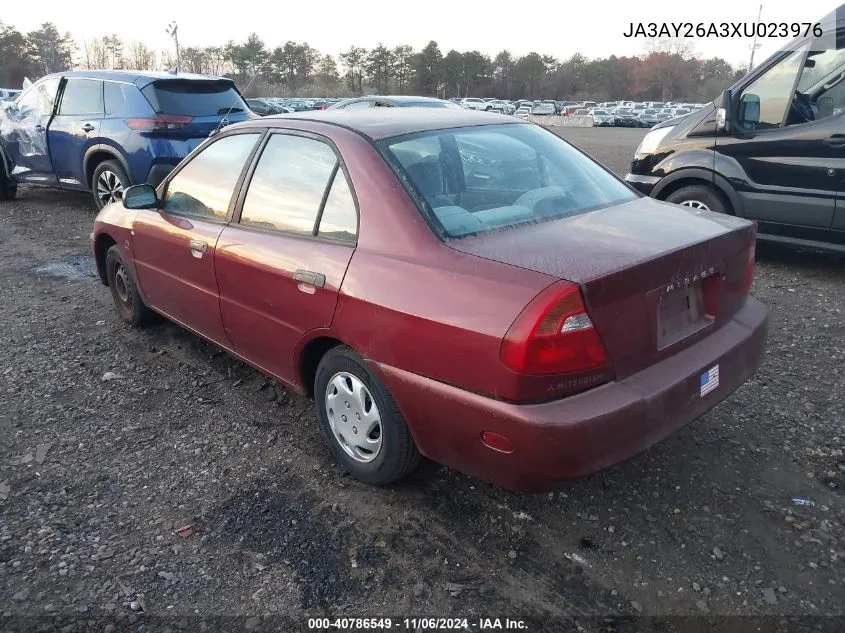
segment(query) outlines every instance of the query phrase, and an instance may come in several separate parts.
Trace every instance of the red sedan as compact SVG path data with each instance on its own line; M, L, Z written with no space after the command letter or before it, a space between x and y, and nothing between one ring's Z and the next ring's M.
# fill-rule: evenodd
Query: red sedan
M312 112L260 119L227 127L188 156L156 190L145 184L126 189L123 201L103 208L96 220L91 242L101 279L110 288L119 316L136 326L161 313L316 402L317 416L333 455L351 474L368 483L387 484L409 473L423 456L511 489L540 490L617 463L649 447L723 400L755 371L764 354L768 310L748 294L754 275L755 225L748 221L644 198L562 139L538 126L500 115L467 111L398 108L378 110Z

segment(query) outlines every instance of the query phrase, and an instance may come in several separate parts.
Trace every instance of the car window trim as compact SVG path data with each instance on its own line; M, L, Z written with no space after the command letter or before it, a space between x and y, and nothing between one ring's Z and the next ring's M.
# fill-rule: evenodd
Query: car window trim
M338 148L329 137L311 132L289 128L270 129L260 144L259 151L254 154L249 168L240 183L240 189L230 224L244 230L253 230L282 236L316 240L329 243L347 245L356 248L360 232L360 210L358 198L350 177L344 160ZM240 221L244 202L255 171L266 146L274 135L298 136L311 139L328 145L335 155L337 163L334 168L324 191L311 234L306 234L274 228L270 228L244 224ZM342 171L352 197L356 215L355 241L348 241L319 235L319 227L327 200L338 171Z
M246 159L233 189L233 193L239 192L248 168L252 163L257 150L262 144L267 134L267 128L246 128L217 136L211 140L201 143L172 170L158 188L157 194L159 201L158 212L165 213L178 217L201 219L212 223L224 225L229 224L232 219L238 195L231 196L225 217L221 218L214 216L209 216L185 213L176 213L166 210L163 206L168 187L173 179L200 153L212 145L224 139L236 136L250 134L258 137L250 153Z

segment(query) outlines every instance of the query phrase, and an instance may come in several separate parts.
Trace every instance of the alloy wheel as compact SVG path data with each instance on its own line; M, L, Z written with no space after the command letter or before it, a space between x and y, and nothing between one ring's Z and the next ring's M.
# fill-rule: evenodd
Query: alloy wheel
M360 463L369 463L377 457L382 447L382 426L380 413L373 397L369 390L360 379L348 372L339 372L328 381L325 397L325 408L330 427L335 439L343 450L351 457Z
M687 206L692 208L701 210L710 211L710 208L704 203L698 200L684 200L679 204L683 206Z
M109 170L105 170L100 173L97 182L97 197L103 206L122 199L123 190L123 186L117 174Z

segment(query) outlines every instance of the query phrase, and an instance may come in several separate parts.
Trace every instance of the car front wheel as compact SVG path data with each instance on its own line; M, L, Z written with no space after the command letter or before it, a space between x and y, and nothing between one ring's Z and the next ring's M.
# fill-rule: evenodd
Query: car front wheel
M101 209L108 204L122 200L123 191L131 185L130 181L120 163L115 160L109 160L101 163L97 166L93 174L92 181L92 190L97 210Z
M107 252L105 264L108 283L117 312L122 319L133 326L139 326L154 321L155 313L145 305L140 295L132 271L127 264L118 246L113 244Z
M719 194L708 186L700 185L689 185L681 188L667 196L666 201L695 209L723 213L728 213L727 206Z
M374 485L386 485L405 477L419 465L420 455L402 414L386 387L367 367L363 359L348 347L340 346L329 350L321 360L316 373L314 393L320 427L336 460L353 476L366 483Z

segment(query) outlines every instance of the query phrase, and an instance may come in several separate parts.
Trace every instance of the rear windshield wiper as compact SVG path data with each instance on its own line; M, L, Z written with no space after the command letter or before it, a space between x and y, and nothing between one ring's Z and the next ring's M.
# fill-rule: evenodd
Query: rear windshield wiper
M243 108L237 107L234 107L230 108L220 108L217 112L218 115L222 115L232 113L239 112L243 112Z

